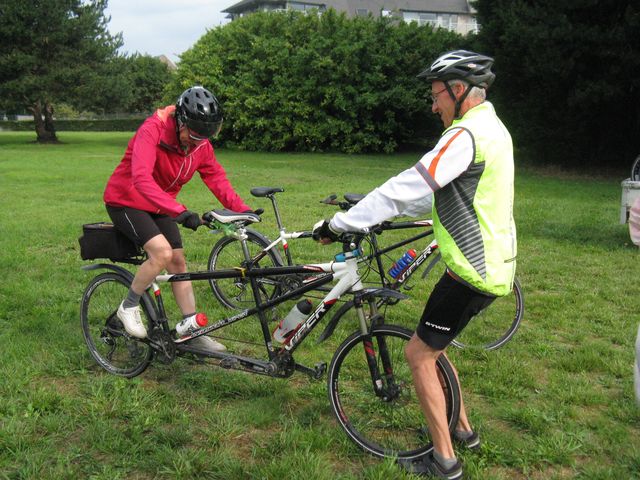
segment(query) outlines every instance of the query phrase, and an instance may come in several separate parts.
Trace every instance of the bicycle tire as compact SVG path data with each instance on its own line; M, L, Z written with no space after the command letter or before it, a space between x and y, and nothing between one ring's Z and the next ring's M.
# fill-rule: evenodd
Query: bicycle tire
M521 323L524 313L524 297L519 280L515 277L512 292L505 296L496 298L491 304L470 320L469 324L463 330L452 342L455 347L483 349L488 351L495 350L503 346L513 338ZM505 323L508 324L505 330Z
M425 419L413 385L411 370L404 357L404 347L413 334L409 329L395 325L380 325L372 328L371 334L378 361L382 341L387 346L393 362L393 388L400 387L398 395L390 400L383 400L374 393L363 345L364 335L359 331L354 332L338 347L332 359L328 373L328 393L333 413L351 441L366 452L378 457L390 457L400 459L414 459L426 454L434 447L430 441ZM460 391L452 368L445 356L441 356L436 363L445 394L449 427L452 432L458 422L460 407Z
M254 298L249 279L231 278L227 279L210 279L209 283L214 295L223 306L232 309L245 309L255 305ZM209 271L239 267L246 263L240 241L232 237L223 237L213 247L208 260L208 267ZM257 278L263 301L268 300L278 295L283 290L276 277ZM255 256L258 252L269 246L270 242L262 234L247 228L247 244L251 256ZM267 252L267 256L253 266L257 267L283 266L283 263L277 251L272 249Z
M147 368L153 357L153 350L149 345L125 334L123 325L116 315L118 307L127 294L130 284L129 280L114 272L106 272L98 275L90 281L82 296L80 313L82 332L90 354L98 364L108 372L115 375L131 378L140 374ZM141 311L148 329L150 328L150 315L151 307L147 298L143 296L141 302Z
M640 155L638 155L634 161L632 165L630 179L633 181L640 181Z

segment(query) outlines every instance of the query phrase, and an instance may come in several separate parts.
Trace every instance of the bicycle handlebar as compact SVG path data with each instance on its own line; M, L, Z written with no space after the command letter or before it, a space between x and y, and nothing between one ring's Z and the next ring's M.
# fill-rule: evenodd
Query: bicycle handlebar
M371 227L369 230L376 234L380 234L384 231L389 230L405 229L421 227L432 227L433 223L432 220L420 220L416 221L400 222L385 221ZM320 203L337 206L344 211L348 211L351 207L355 206L362 197L361 195L351 194L345 194L345 199L348 201L337 201L337 194L332 194L320 201Z
M324 199L320 201L320 203L337 206L342 210L346 211L350 209L353 205L348 202L345 202L337 201L337 195L335 194L331 194Z

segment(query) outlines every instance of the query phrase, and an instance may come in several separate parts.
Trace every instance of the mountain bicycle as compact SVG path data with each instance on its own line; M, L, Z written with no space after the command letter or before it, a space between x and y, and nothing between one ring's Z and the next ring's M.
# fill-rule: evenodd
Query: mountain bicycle
M367 282L396 290L402 289L411 290L410 280L419 267L425 265L421 278L428 284L422 290L429 293L446 268L439 252L437 242L433 240L422 247L416 246L418 250L415 258L408 268L395 279L387 273L394 259L389 254L409 245L433 235L432 220L416 220L404 222L385 222L372 228L364 235L357 236L357 247L366 252L358 259L368 267L362 276ZM500 348L514 336L520 325L524 314L524 299L520 282L515 277L512 292L508 295L498 298L472 320L452 344L459 348L478 348L489 350ZM285 190L281 187L261 187L250 190L253 196L270 198L279 232L278 239L271 241L257 230L247 229L251 261L276 266L285 265L277 249L278 244L282 244L287 266L294 264L288 240L311 237L311 232L287 232L282 222L275 195ZM253 302L253 293L246 279L213 279L210 284L216 298L225 306L237 309ZM231 268L243 264L243 252L238 242L232 237L224 237L215 244L209 256L208 270ZM302 284L306 280L301 275L277 278L264 278L259 281L259 290L262 297L268 299ZM414 236L397 241L384 248L379 245L378 238L382 233L409 229L423 230ZM346 211L365 197L360 194L344 194L345 201L338 201L336 194L325 198L321 203L337 206ZM339 318L353 307L348 302L335 314ZM395 300L387 298L380 300L379 308Z
M241 245L245 260L244 266L231 269L159 275L142 297L141 308L148 333L148 338L140 339L127 335L115 312L133 280L133 274L116 263L102 263L83 266L84 270L105 270L90 281L82 296L80 317L84 339L94 360L109 373L132 378L142 373L152 361L169 364L177 358L196 355L204 361L220 367L278 378L288 378L298 371L318 380L327 372L328 395L335 418L351 440L363 450L375 456L408 459L418 458L430 451L432 447L419 401L414 391L411 370L404 357L404 348L414 332L388 322L385 313L378 310L378 298L390 297L400 301L405 295L387 288L364 288L358 271L360 251L348 249L329 262L296 266L261 267L251 260L247 226L260 220L256 214L214 210L203 215L203 222L212 229L222 229ZM169 325L159 284L183 281L206 281L225 278L248 279L255 305L179 338ZM292 355L343 295L350 295L357 318L355 329L337 347L328 368L325 362L309 368L297 362ZM209 353L189 345L189 340L201 335L221 333L240 321L256 317L260 321L252 324L262 335L264 352L254 356L229 351ZM330 284L334 285L306 318L281 345L275 344L270 334L268 313L274 306ZM460 409L460 393L454 372L445 355L436 362L446 401L449 427L453 429L457 423ZM273 298L263 299L258 281L264 278L314 273L313 280ZM323 341L331 337L332 331L322 333ZM141 263L142 259L133 259L130 263ZM354 242L344 239L346 246Z

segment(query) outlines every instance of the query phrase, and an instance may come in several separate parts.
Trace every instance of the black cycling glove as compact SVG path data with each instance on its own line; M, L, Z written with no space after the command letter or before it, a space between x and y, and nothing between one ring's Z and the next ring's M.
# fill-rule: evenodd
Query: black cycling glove
M178 215L174 220L178 223L182 224L186 228L191 229L195 231L202 223L199 215L196 213L189 210L185 210L185 211Z
M323 238L327 238L334 242L339 239L340 234L331 229L329 222L325 220L321 222L323 223L318 222L314 227L312 234L312 238L316 241L318 241Z

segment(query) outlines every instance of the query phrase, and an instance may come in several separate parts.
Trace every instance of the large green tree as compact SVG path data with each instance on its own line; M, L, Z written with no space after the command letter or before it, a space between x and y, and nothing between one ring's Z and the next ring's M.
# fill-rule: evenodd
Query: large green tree
M172 77L172 73L168 66L157 57L135 54L128 56L116 56L94 71L84 84L77 87L76 91L76 107L82 110L98 113L112 113L116 112L139 113L150 112L153 108L161 103L165 87Z
M122 44L121 35L112 36L107 29L108 18L103 14L108 0L85 1L81 0L1 0L0 5L0 106L7 110L25 109L33 113L38 142L57 142L53 119L55 102L62 102L85 107L94 104L91 96L87 96L86 86L96 84ZM105 96L108 91L114 92L123 86L116 81L103 83L100 94Z
M501 114L512 131L516 144L529 150L532 157L540 161L567 165L588 163L628 166L640 150L640 1L636 0L479 0L475 3L482 28L479 37L482 49L496 58L497 79L492 94L499 105Z

